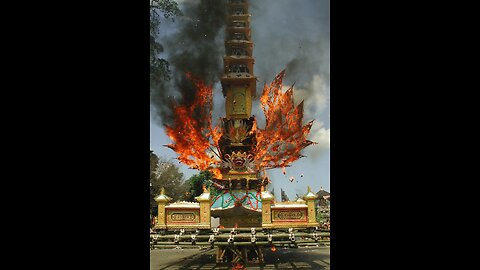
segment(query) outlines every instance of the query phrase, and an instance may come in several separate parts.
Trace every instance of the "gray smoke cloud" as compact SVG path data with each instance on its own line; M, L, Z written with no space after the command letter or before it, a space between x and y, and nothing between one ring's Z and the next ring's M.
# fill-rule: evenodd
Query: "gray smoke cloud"
M284 86L291 86L295 81L294 96L296 104L305 99L304 108L304 122L315 119L309 138L320 144L305 148L305 154L314 160L329 147L329 119L330 71L330 0L251 0L250 5L252 32L254 45L255 68L254 72L260 82L257 91L260 95L264 83L270 83L278 72L286 68L286 75L284 81ZM260 127L264 125L264 118L257 99L254 104L254 111Z
M251 23L255 62L254 73L258 77L257 91L260 95L264 83L270 83L278 72L286 68L285 86L295 83L295 103L305 100L305 112L304 121L316 119L309 138L322 144L311 146L305 150L307 155L314 158L329 146L329 119L328 114L330 90L330 0L249 0L249 11L252 15ZM225 0L178 0L184 16L178 17L172 27L177 30L162 37L161 42L164 46L171 66L173 77L171 81L152 87L151 101L158 116L157 121L167 123L171 119L170 100L185 98L184 102L188 104L193 96L194 90L192 83L186 78L184 72L189 71L206 81L215 85L214 100L214 117L224 116L224 99L218 81L223 69L225 25ZM257 98L254 102L252 112L256 117L260 127L265 126L264 117Z
M226 19L225 1L212 0L184 1L178 1L181 9L184 15L176 18L175 26L178 30L168 35L163 35L160 41L164 46L166 51L172 72L172 80L155 84L151 84L151 101L156 113L156 119L159 123L166 124L171 124L172 117L171 106L173 100L186 105L191 104L196 90L192 82L185 77L185 72L190 72L195 76L201 79L207 84L215 84L219 79L222 73L224 49L223 45Z

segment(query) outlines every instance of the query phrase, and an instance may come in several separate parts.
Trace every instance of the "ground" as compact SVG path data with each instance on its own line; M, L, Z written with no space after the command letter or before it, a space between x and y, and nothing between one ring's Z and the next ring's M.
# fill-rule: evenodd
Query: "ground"
M269 249L265 249L265 265L248 265L247 269L252 270L263 269L261 270L276 269L330 269L330 247L305 247L296 249L288 249L278 248L274 253ZM162 270L170 269L174 270L187 269L207 270L213 269L217 270L226 269L231 270L233 266L224 264L219 266L215 262L215 250L186 249L157 249L151 250L150 257L150 270Z

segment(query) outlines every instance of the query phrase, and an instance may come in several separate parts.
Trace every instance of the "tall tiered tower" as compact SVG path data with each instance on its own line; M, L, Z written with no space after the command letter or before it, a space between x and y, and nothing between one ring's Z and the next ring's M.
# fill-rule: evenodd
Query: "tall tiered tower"
M250 21L251 16L248 12L248 0L227 0L227 22L225 46L226 55L224 57L224 73L221 78L222 89L226 102L226 116L223 120L223 134L218 143L223 162L222 167L222 179L213 179L218 189L212 205L212 215L220 217L220 223L226 227L235 226L258 226L261 222L261 204L260 195L261 187L266 184L254 163L255 149L255 120L251 115L252 101L256 93L256 78L253 73L254 61L253 54L253 44L251 36Z
M252 55L253 51L253 43L251 38L250 19L251 14L248 14L248 5L247 0L230 0L227 6L228 15L225 46L226 52L224 59L224 74L221 79L224 97L226 97L226 118L231 119L242 119L249 118L251 114L252 104L252 97L254 97L256 92L256 78L253 74L253 70L254 60Z

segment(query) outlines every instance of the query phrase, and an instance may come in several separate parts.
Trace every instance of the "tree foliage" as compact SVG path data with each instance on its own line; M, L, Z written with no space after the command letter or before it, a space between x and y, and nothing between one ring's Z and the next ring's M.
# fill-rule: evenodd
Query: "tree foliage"
M281 191L281 200L282 202L289 201L289 199L286 193L282 188Z
M150 150L150 178L151 180L154 175L154 171L155 172L158 166L159 159L157 155L152 151L154 150Z
M208 188L211 184L210 180L212 179L212 173L208 171L203 171L198 174L196 174L192 176L187 180L188 186L187 190L188 190L187 200L190 201L194 201L194 198L202 194L203 192L203 187L201 186L205 185Z
M152 151L150 153L150 160L151 164L150 169L150 181L151 185L150 190L150 205L153 212L156 213L156 207L157 203L153 200L160 192L162 187L165 188L166 194L173 199L173 201L181 200L185 200L185 195L186 187L183 173L181 173L179 167L172 162L159 157Z
M153 84L163 80L170 80L170 76L171 72L169 68L169 64L167 60L159 57L159 56L164 50L163 46L158 42L158 38L160 29L160 24L162 16L167 19L172 19L172 22L176 16L182 15L177 3L172 0L151 0L150 3L150 79Z

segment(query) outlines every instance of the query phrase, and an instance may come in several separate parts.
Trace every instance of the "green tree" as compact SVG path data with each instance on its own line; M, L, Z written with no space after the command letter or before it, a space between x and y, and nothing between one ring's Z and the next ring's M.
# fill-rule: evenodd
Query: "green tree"
M164 18L173 20L177 16L182 15L177 3L172 0L151 0L150 3L150 81L154 84L158 83L163 80L170 80L170 76L171 72L169 68L169 62L166 60L158 56L164 51L162 44L158 42L158 38L160 31L160 25L162 14Z
M208 188L211 184L210 180L212 179L213 174L209 171L203 171L198 174L196 174L192 176L186 181L188 184L187 190L188 190L187 200L190 201L194 201L194 198L202 194L203 192L203 185L204 185Z
M159 159L157 155L152 151L154 150L150 150L150 181L149 179L150 185L150 209L156 213L156 202L154 201L154 197L158 194L154 193L156 192L156 188L153 187L153 182L156 176L155 170L156 171L157 170Z
M151 180L158 166L159 159L157 155L152 151L154 150L150 150L150 178Z
M150 154L151 168L150 177L150 204L153 214L156 215L157 209L157 205L154 199L160 192L162 187L164 187L166 191L166 195L172 197L173 201L181 200L185 199L185 195L186 187L183 173L181 173L179 167L172 162L162 158L159 158L156 154L151 151Z
M323 215L323 214L319 209L317 205L315 205L315 212L317 213L316 220L318 223L322 224L324 220Z

